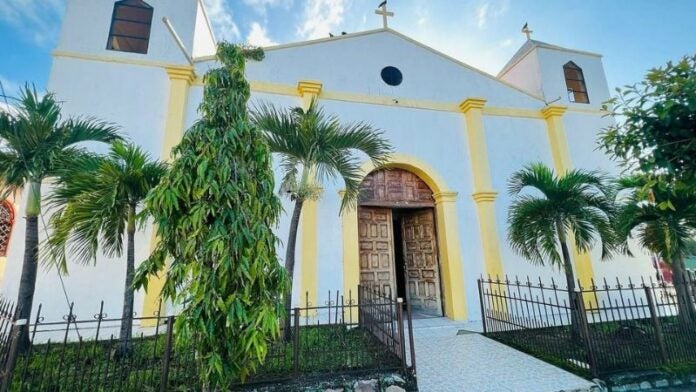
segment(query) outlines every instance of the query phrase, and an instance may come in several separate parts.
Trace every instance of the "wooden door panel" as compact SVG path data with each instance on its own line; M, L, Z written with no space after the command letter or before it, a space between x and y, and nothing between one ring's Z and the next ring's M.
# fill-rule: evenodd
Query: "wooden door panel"
M377 286L386 293L393 293L396 289L395 283L394 266L393 226L391 209L382 208L360 207L358 211L359 250L360 268L360 282L364 285Z
M409 300L414 309L429 315L442 316L442 308L438 256L437 252L434 215L432 208L413 212L404 216L402 221L404 258L407 272Z

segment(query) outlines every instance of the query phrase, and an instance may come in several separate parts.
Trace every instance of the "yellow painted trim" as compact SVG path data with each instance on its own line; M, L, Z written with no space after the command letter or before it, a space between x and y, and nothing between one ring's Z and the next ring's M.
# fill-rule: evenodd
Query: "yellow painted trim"
M189 88L192 82L195 78L194 70L190 67L184 67L177 66L165 68L170 80L170 87L167 113L165 121L164 134L162 142L161 159L165 161L171 160L171 154L172 150L182 139L184 132L184 124L187 105ZM143 302L143 309L142 314L147 317L152 315L156 311L163 311L159 308L161 290L164 284L164 277L165 271L159 276L150 278ZM156 231L153 231L151 239L150 248L151 253L155 248L157 243ZM154 326L156 320L143 320L142 326Z
M300 234L299 264L300 264L300 291L299 306L305 306L308 300L310 306L318 306L318 211L318 206L319 200L309 200L304 203L301 215L299 228ZM322 83L318 81L303 80L298 82L294 95L299 95L302 101L302 109L307 110L313 100L318 98L322 89Z
M563 121L563 116L567 111L567 107L555 105L557 106L547 106L542 110L542 114L546 120L549 142L556 172L560 175L568 171L573 169ZM574 257L577 278L584 287L591 287L594 275L593 266L590 254L587 252L580 252L574 244L574 239L571 237L569 241Z
M418 99L396 98L389 96L380 96L348 92L332 91L323 89L317 96L324 100L377 105L393 107L418 109L436 111L458 113L462 111L459 104L451 102L442 102ZM483 116L522 118L544 120L541 109L534 109L486 106L482 110ZM253 92L296 97L300 95L297 86L261 81L249 81L250 87ZM609 113L605 111L586 108L569 108L570 111L586 114L603 116ZM194 85L202 86L204 80L200 77L195 80Z
M490 116L510 117L514 117L534 119L543 119L543 117L538 110L530 109L511 108L499 107L484 107L482 110L483 115Z
M504 276L504 271L500 254L500 243L494 204L497 194L492 188L492 184L483 119L483 110L487 100L481 98L468 98L458 106L465 117L467 138L472 170L474 192L472 196L476 203L483 252L485 273L493 277Z
M441 270L443 299L445 306L445 315L451 319L460 320L465 320L468 314L460 240L458 229L456 205L457 193L450 190L440 175L426 163L414 157L404 154L397 153L392 155L390 161L385 167L400 168L409 171L419 176L430 188L434 192L438 242ZM343 268L344 293L351 293L355 294L360 280L359 251L358 218L356 209L347 209L342 215ZM366 162L362 167L363 176L368 174L376 168L371 162Z
M303 80L304 81L299 81L297 87L297 91L300 96L305 96L306 94L315 95L319 95L321 92L323 87L322 83L317 81L313 81Z
M488 191L486 192L479 192L472 194L472 196L475 202L479 203L480 202L493 202L497 199L498 193L493 191Z
M357 299L357 288L360 282L359 247L358 220L357 208L348 208L343 211L342 216L342 241L343 257L342 261L343 265L343 289L345 298ZM345 191L340 192L341 200L345 194Z
M108 63L134 65L161 68L172 68L183 67L179 64L161 62L143 59L123 57L119 56L120 57L104 55L89 54L56 50L51 53L54 58L66 58L82 60L104 62Z
M318 99L322 91L323 86L321 82L315 81L303 80L298 82L297 87L297 94L301 97L302 101L302 106L304 110L308 110L310 106L312 101Z
M459 108L462 113L467 113L473 109L481 109L486 105L487 100L483 98L469 98L464 101L460 103Z
M318 306L318 222L318 201L306 201L303 206L300 223L301 232L299 261L301 274L300 279L300 291L299 306L305 307L307 299L309 302L309 306Z

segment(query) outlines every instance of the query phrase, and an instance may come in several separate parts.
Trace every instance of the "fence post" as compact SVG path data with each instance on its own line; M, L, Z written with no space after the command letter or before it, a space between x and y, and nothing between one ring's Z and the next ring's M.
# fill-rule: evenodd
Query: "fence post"
M658 317L653 295L651 288L652 287L644 286L645 291L647 300L654 329L663 364L668 364L669 360L661 324Z
M13 374L18 355L20 338L22 334L22 329L26 327L28 332L28 319L21 319L16 321L12 327L10 341L9 351L2 374L2 383L0 386L0 392L7 392L12 384Z
M293 354L294 372L295 378L298 378L300 373L300 325L300 308L294 308L294 322L293 345Z
M363 287L362 285L358 285L357 297L358 319L358 326L361 327L363 326L363 311L362 307L363 301Z
M478 279L478 284L479 296L481 312L483 331L484 335L487 334L486 316L485 311L483 295L484 295L482 279Z
M590 369L593 377L598 377L599 373L597 366L595 353L592 345L590 332L589 331L589 323L588 323L582 291L578 292L570 292L574 296L575 310L578 314L578 319L580 322L580 327L583 340L587 351Z
M168 389L168 380L173 340L173 331L174 317L170 315L167 319L167 332L165 348L163 362L162 374L160 384L160 392L166 392Z
M407 369L407 365L405 347L404 325L403 314L403 299L398 297L396 302L397 310L397 319L399 335L400 354L402 365L403 374L406 375Z
M414 339L413 332L412 313L410 300L406 302L407 317L409 338L409 343L412 373L415 377L417 371L416 366L416 357Z

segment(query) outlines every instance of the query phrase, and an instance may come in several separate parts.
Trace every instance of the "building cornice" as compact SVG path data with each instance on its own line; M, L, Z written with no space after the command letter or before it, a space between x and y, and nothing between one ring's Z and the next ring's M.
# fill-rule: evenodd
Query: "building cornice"
M498 196L498 192L497 192L491 190L487 191L482 191L471 194L473 198L476 203L487 202L494 202Z
M458 192L448 191L444 191L442 192L434 193L433 196L435 203L437 204L449 202L456 202L458 197Z
M548 119L552 117L561 116L562 116L568 111L568 107L559 105L552 105L546 107L541 110L541 113L544 119Z
M466 113L473 109L483 109L487 102L484 98L475 97L473 98L469 98L465 100L459 104L459 109L462 113Z
M311 95L318 96L321 92L323 88L323 84L318 81L307 80L303 80L298 82L297 87L297 92L301 98L307 95Z

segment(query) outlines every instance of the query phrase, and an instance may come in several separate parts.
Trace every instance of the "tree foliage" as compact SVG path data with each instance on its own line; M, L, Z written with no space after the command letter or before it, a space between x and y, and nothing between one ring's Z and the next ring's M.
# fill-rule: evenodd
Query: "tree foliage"
M623 239L635 238L642 247L657 255L670 264L677 263L690 255L692 241L696 234L696 186L676 186L665 182L661 182L650 188L651 192L647 195L641 190L652 181L644 176L633 176L623 178L619 180L620 187L623 191L620 198L621 208L615 223L618 235Z
M264 132L273 153L278 153L282 161L283 177L282 190L294 200L311 200L320 197L318 184L333 178L339 178L345 183L345 193L342 202L342 208L353 205L357 200L361 182L364 175L361 170L362 154L372 161L375 167L379 167L387 162L392 151L391 145L383 136L381 131L364 122L342 123L337 116L326 114L314 99L307 110L299 107L287 109L279 109L269 104L261 104L252 112L252 119Z
M294 202L286 247L285 268L290 279L291 289L295 267L295 253L298 230L303 206L306 201L320 199L322 188L320 183L336 178L341 178L345 185L341 209L354 206L358 198L361 182L364 175L361 169L361 154L367 157L377 168L386 163L391 152L391 146L379 130L366 123L358 122L343 124L336 115L327 115L315 100L314 99L306 110L300 107L280 109L268 104L261 104L252 112L252 119L257 126L262 129L272 151L280 156L283 175L281 191ZM290 319L285 319L285 340L290 338ZM285 298L285 309L291 308L291 290Z
M557 177L552 170L543 164L537 163L529 166L515 173L510 179L508 188L510 195L517 196L510 207L508 219L508 239L514 251L536 264L543 265L549 264L567 270L571 267L559 252L560 240L572 234L578 250L585 252L590 250L598 241L602 250L602 259L609 259L617 249L617 240L611 223L616 211L613 201L613 190L607 177L601 173L595 171L573 170ZM536 191L529 194L519 195L526 188Z
M165 271L165 265L169 264L162 293L164 297L183 307L174 327L178 341L192 343L202 369L201 378L206 385L225 388L231 380L247 377L267 355L269 342L279 334L278 320L283 314L282 297L288 286L286 274L278 262L275 248L277 239L272 231L282 209L274 190L274 179L271 167L271 154L262 134L249 122L246 105L250 95L249 86L244 76L245 59L262 60L263 52L257 49L249 50L224 43L219 45L217 55L222 67L208 71L204 78L206 85L200 109L202 117L184 136L182 142L174 149L175 159L168 174L147 199L147 205L154 217L160 241L153 254L138 270L136 284L146 287L149 276Z
M624 163L629 169L654 176L661 176L670 181L681 180L690 181L696 177L696 56L685 57L676 63L670 62L664 67L652 69L641 83L616 90L619 95L608 102L617 123L603 132L599 142L606 152Z
M143 227L149 212L142 206L146 196L155 187L166 172L166 164L151 160L148 154L135 145L116 142L111 147L109 154L105 156L87 154L61 173L57 185L48 199L49 205L56 209L50 220L52 231L47 243L45 260L57 265L63 273L68 271L67 254L84 264L95 262L100 246L105 255L111 257L121 257L124 252L124 237L127 237L126 277L124 284L124 301L121 321L119 353L126 354L130 351L131 343L134 295L132 286L135 266L135 233L138 226Z
M644 175L623 178L619 182L622 191L621 208L615 223L618 235L623 239L635 238L641 247L657 255L672 267L680 321L689 324L696 322L696 311L693 306L693 289L686 274L685 258L690 255L690 243L696 235L696 186L680 182L660 182L655 185L650 185L655 181ZM648 185L650 190L647 194L644 190Z
M54 178L66 168L70 168L74 161L84 155L86 151L81 144L85 142L98 142L109 143L121 139L113 125L91 118L64 118L61 113L61 105L51 92L41 96L33 89L26 86L21 94L16 112L0 112L0 200L11 194L26 190L26 205L25 210L26 228L24 244L25 248L17 300L18 318L28 320L32 308L38 268L38 251L39 247L38 218L41 213L42 196L41 191L44 180ZM20 337L21 346L24 350L30 344L26 328Z

